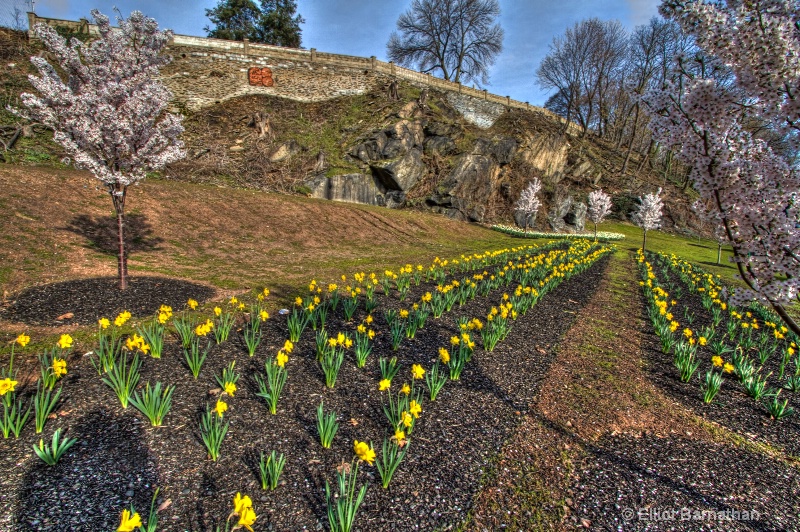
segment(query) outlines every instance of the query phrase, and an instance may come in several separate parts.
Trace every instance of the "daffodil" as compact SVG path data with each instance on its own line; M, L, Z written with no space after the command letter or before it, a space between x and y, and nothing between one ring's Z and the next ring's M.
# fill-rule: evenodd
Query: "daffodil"
M276 363L279 367L283 368L288 360L288 357L284 351L285 350L280 350L276 356Z
M187 306L192 310L195 310L198 306L198 302L195 300L190 298L187 302Z
M31 338L23 333L22 332L15 340L15 341L19 346L24 348L29 343L30 339Z
M442 363L444 364L448 364L450 360L450 355L448 351L448 350L443 347L439 347L439 357Z
M2 396L9 392L15 392L15 387L18 383L18 381L11 380L9 377L4 379L0 380L0 396Z
M401 415L401 421L403 425L407 428L411 427L413 423L413 418L409 413L404 411Z
M53 361L53 366L52 366L55 377L59 378L67 373L66 365L66 360L62 359L54 358Z
M221 315L222 311L222 310L220 307L216 306L213 310L216 317L218 317Z
M65 350L71 348L73 341L72 337L68 334L62 334L57 344L60 348Z
M120 525L117 530L117 532L132 532L142 526L141 518L140 518L139 514L134 512L132 516L130 511L125 508L122 512Z
M734 370L735 369L733 365L729 363L725 363L723 367L723 371L726 373L732 373Z
M712 363L714 367L722 367L724 362L721 356L716 355L711 358Z
M228 408L228 404L221 400L217 400L217 402L214 411L217 412L217 413L220 418L223 417L224 412L226 412Z
M225 385L224 390L225 388L225 393L230 396L233 397L235 392L236 392L237 388L236 384L232 382L226 382Z
M376 457L375 452L366 442L359 442L358 440L354 440L354 451L358 458L363 461L369 463L367 464L372 465Z
M244 508L239 516L238 526L244 527L251 532L253 532L252 524L256 521L257 517L251 506Z
M409 395L411 391L411 390L410 386L406 383L404 383L400 391L406 395Z
M379 383L379 391L384 391L389 389L391 385L391 381L388 379L382 379Z
M422 379L425 373L425 371L420 364L413 364L411 370L413 379Z
M409 411L414 418L417 419L422 410L421 405L415 400L411 400L409 404Z
M291 341L287 339L284 344L283 350L287 353L291 353L293 350L294 345Z
M399 443L403 442L405 439L405 432L402 430L398 428L395 432L394 436L395 440Z
M233 514L241 516L245 509L252 508L252 501L250 497L246 495L242 497L241 493L237 492L233 502L234 506Z
M263 310L261 310L259 314L259 316L262 322L267 320L269 317L269 315L267 311Z

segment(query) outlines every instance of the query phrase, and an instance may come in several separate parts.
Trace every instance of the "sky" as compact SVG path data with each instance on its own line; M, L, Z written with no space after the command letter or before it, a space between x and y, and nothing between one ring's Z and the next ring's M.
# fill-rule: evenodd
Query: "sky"
M548 52L554 37L562 35L566 29L581 20L593 17L618 20L629 30L657 15L658 0L499 0L501 11L499 22L505 33L503 49L490 71L489 84L485 88L492 93L541 106L549 96L536 85L535 71ZM302 46L326 52L371 57L386 60L386 44L400 14L409 8L411 0L297 0L298 12L307 21L302 26ZM204 9L216 6L218 0L37 0L33 8L39 16L76 20L82 17L90 18L89 11L95 8L110 16L115 6L126 16L135 9L157 20L160 26L184 35L205 36L204 27L209 24ZM0 20L18 4L25 12L29 8L25 0L0 0Z

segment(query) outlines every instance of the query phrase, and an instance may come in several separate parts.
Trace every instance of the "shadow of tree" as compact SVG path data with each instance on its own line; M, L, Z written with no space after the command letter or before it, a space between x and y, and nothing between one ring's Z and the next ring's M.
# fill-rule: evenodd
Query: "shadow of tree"
M87 239L86 247L99 251L103 253L116 256L118 250L117 219L112 216L95 216L81 214L71 219L63 229L79 235ZM126 249L128 254L158 250L160 245L165 241L161 238L155 235L153 228L144 214L126 214L125 221L125 229Z
M80 531L114 530L118 525L121 510L133 504L136 509L144 510L149 507L158 478L155 461L141 438L135 416L128 414L117 416L107 410L97 410L86 415L65 435L77 438L77 442L54 467L49 467L37 459L26 475L17 501L16 514L17 530L59 531L63 530ZM45 431L48 435L53 429L48 426Z

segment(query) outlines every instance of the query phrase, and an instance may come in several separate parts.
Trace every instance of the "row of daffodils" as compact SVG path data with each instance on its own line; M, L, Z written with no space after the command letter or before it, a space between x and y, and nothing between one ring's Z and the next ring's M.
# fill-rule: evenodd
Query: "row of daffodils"
M280 349L264 361L264 372L253 376L268 412L276 416L287 379L291 379L292 358L305 330L313 329L315 359L326 387L334 388L342 365L349 360L358 368L363 368L370 357L377 357L381 377L375 384L383 399L387 435L377 452L372 442L354 440L352 459L337 470L333 487L326 482L327 515L331 531L350 531L367 490L367 484L357 487L359 466L375 467L385 489L410 450L416 423L423 414L426 401L434 401L447 382L459 380L465 367L472 362L478 344L488 353L510 333L514 322L563 281L583 271L612 250L585 240L493 251L452 260L436 260L429 267L406 265L394 271L346 276L323 287L312 279L306 295L298 296L285 317L288 337L279 341ZM181 347L185 366L193 379L199 379L212 346L228 341L232 334L239 334L248 354L253 357L263 340L262 324L271 317L264 306L270 290L264 288L250 303L235 298L207 309L190 299L185 309L176 311L163 305L153 317L134 328L128 311L98 321L97 340L91 359L100 379L113 391L123 409L133 405L154 427L162 425L170 410L176 385L159 382L139 384L143 357L160 359L166 342L175 341ZM68 371L67 362L74 341L64 334L55 347L39 355L41 376L27 405L17 389L14 349L25 349L31 338L21 333L12 346L10 364L0 375L3 416L0 422L4 437L19 437L33 411L36 433L42 433L61 396L60 381ZM456 319L458 333L431 355L437 360L428 368L416 363L405 369L392 352L410 340L432 320L437 320L476 297L487 298L502 293L484 316L461 316ZM210 460L216 461L223 451L229 425L225 415L236 394L240 375L233 361L214 377L221 394L207 405L198 429ZM49 465L55 465L75 442L57 429L47 443L42 439L32 450ZM286 461L284 454L262 452L259 466L262 489L277 489ZM257 518L250 497L237 494L227 527L251 529ZM317 411L317 429L321 446L329 449L338 429L337 414L320 402ZM146 523L134 508L123 510L118 531L156 530L157 513L152 506ZM402 303L406 308L380 310L379 292ZM424 282L435 283L435 288L410 301L410 288ZM354 325L348 330L328 330L330 317L335 315ZM390 352L379 352L374 342L377 333L391 340ZM387 328L376 332L374 314L381 311Z
M779 420L795 413L788 400L780 395L784 391L792 393L800 392L800 355L797 351L797 339L772 312L760 305L754 304L746 309L735 308L726 304L720 279L677 257L639 250L637 257L650 319L660 339L663 353L671 355L681 383L697 382L704 403L712 403L726 381L739 387L769 414L772 419ZM687 306L680 304L682 298L691 293L698 295L707 316L698 316ZM704 318L706 325L699 327L700 318Z

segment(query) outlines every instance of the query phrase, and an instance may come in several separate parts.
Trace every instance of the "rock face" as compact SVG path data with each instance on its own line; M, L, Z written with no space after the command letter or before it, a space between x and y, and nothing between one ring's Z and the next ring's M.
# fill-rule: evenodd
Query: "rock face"
M375 179L372 175L364 174L347 174L328 177L321 175L305 183L311 190L312 197L331 200L374 205L385 205L386 203L384 195L386 191Z
M533 229L535 225L535 216L519 210L515 210L513 215L515 223L519 228L524 229Z
M374 175L382 184L387 190L395 190L405 192L415 185L424 175L426 171L426 167L421 159L421 151L417 148L413 148L401 156L394 159L384 160L371 163L370 167Z
M576 202L566 189L560 188L554 194L547 216L548 223L554 232L566 232L571 233L584 231L587 209L586 205L580 202Z
M283 161L291 157L302 150L302 148L295 140L291 140L280 145L272 154L269 159L272 163Z
M517 151L517 141L509 136L492 139L478 139L471 153L465 154L458 158L453 169L441 183L436 193L427 199L427 204L436 211L457 219L481 222L485 220L487 200L496 186L503 167L510 163Z

